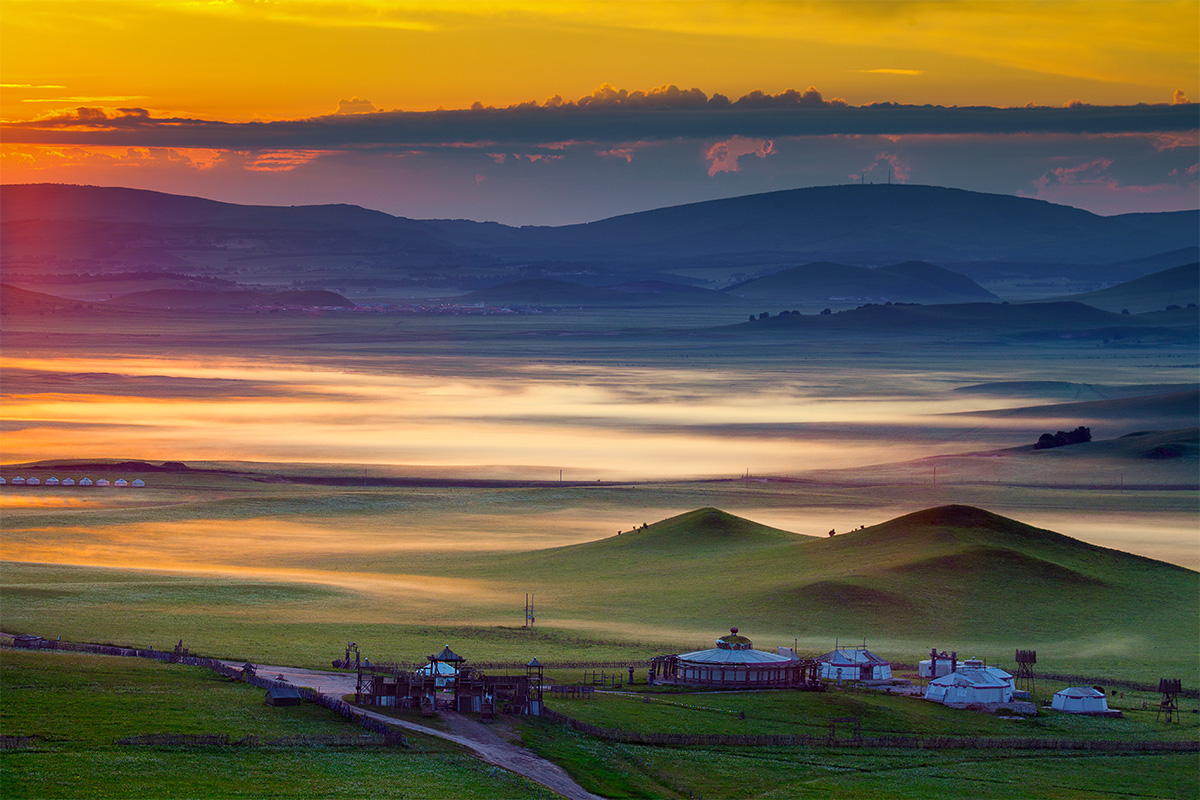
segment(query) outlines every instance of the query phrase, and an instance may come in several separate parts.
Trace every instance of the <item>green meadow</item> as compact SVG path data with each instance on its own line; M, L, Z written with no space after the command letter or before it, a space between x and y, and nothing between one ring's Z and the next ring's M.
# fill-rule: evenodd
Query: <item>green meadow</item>
M407 737L408 747L381 745L378 737L314 704L274 708L263 703L263 691L198 667L185 667L139 659L5 649L0 655L0 726L4 736L21 738L0 752L0 795L6 798L126 798L135 792L139 797L288 798L304 797L359 798L365 796L495 798L548 797L543 788L505 771L491 768L442 740L416 735ZM241 744L214 746L120 745L118 739L147 734L221 735Z

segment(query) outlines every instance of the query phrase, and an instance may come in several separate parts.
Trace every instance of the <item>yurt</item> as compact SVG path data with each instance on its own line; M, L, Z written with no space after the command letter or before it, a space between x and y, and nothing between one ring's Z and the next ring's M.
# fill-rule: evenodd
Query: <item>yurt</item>
M786 655L753 649L751 640L738 634L738 628L731 628L731 634L718 638L714 648L681 654L658 656L652 660L651 673L655 682L691 686L714 686L736 688L806 687L819 685L816 661L802 660Z
M850 681L869 680L889 680L893 677L889 662L863 648L839 648L816 658L821 666L821 677L827 680L846 680Z
M1070 687L1059 691L1054 694L1051 705L1052 709L1067 713L1082 714L1104 714L1109 712L1106 695L1102 692L1092 687Z
M122 488L130 486L127 480L120 478L115 481L113 485L116 487L120 487Z
M40 485L41 482L39 478L31 477L25 480L25 485L30 486L35 486Z
M106 479L102 478L95 481L95 485L99 487L106 487L110 486L110 482Z
M975 704L994 704L1011 702L1013 693L1013 680L1011 674L998 668L984 666L982 661L968 658L960 669L930 681L924 699L949 705L960 706Z
M56 477L50 476L52 477L47 478L45 482L45 486L57 486L61 483Z
M0 486L4 485L8 484L7 483L6 479L1 476L0 477Z
M12 485L24 485L26 481L23 477L14 477L11 481Z
M130 485L135 488L141 488L146 486L145 481L141 479L134 479Z
M92 479L84 477L79 482L79 486L93 486L93 482Z
M75 486L75 480L71 478L66 478L61 481L61 486Z

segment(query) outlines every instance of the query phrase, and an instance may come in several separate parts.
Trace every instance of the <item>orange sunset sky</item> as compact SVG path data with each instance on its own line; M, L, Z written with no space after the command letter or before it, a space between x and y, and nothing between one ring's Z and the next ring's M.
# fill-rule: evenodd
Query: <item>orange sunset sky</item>
M1108 213L1196 208L1200 2L1132 2L327 2L323 0L0 0L0 107L4 183L61 182L135 186L233 201L277 204L348 202L414 217L456 216L516 223L563 223L685 201L810 185L891 179L1031 196Z

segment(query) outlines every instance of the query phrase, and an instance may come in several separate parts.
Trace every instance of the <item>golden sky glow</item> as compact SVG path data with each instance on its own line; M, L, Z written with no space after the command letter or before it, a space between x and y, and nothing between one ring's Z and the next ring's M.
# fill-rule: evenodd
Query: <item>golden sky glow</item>
M1197 2L750 2L435 3L303 1L3 0L2 30L3 118L28 119L60 106L141 106L173 114L233 120L292 118L332 113L341 99L364 98L378 108L416 110L465 107L476 101L499 106L559 94L571 100L606 82L632 91L671 83L737 96L753 89L772 91L811 85L856 104L888 100L908 103L1020 105L1030 102L1059 105L1076 98L1099 104L1169 102L1175 90L1198 96Z

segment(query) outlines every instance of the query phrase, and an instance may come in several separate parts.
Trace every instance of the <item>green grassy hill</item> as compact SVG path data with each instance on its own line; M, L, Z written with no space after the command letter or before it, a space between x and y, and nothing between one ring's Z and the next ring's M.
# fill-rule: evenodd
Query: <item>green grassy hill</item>
M874 526L829 537L802 536L759 525L709 507L596 542L493 558L479 570L495 576L520 573L561 616L589 616L665 625L710 626L715 633L734 623L749 633L821 639L856 635L895 641L987 647L1003 652L1016 645L1078 653L1092 647L1099 654L1140 659L1163 657L1181 666L1196 661L1179 655L1197 651L1200 614L1200 578L1192 570L1091 544L969 506L952 505L923 510Z

